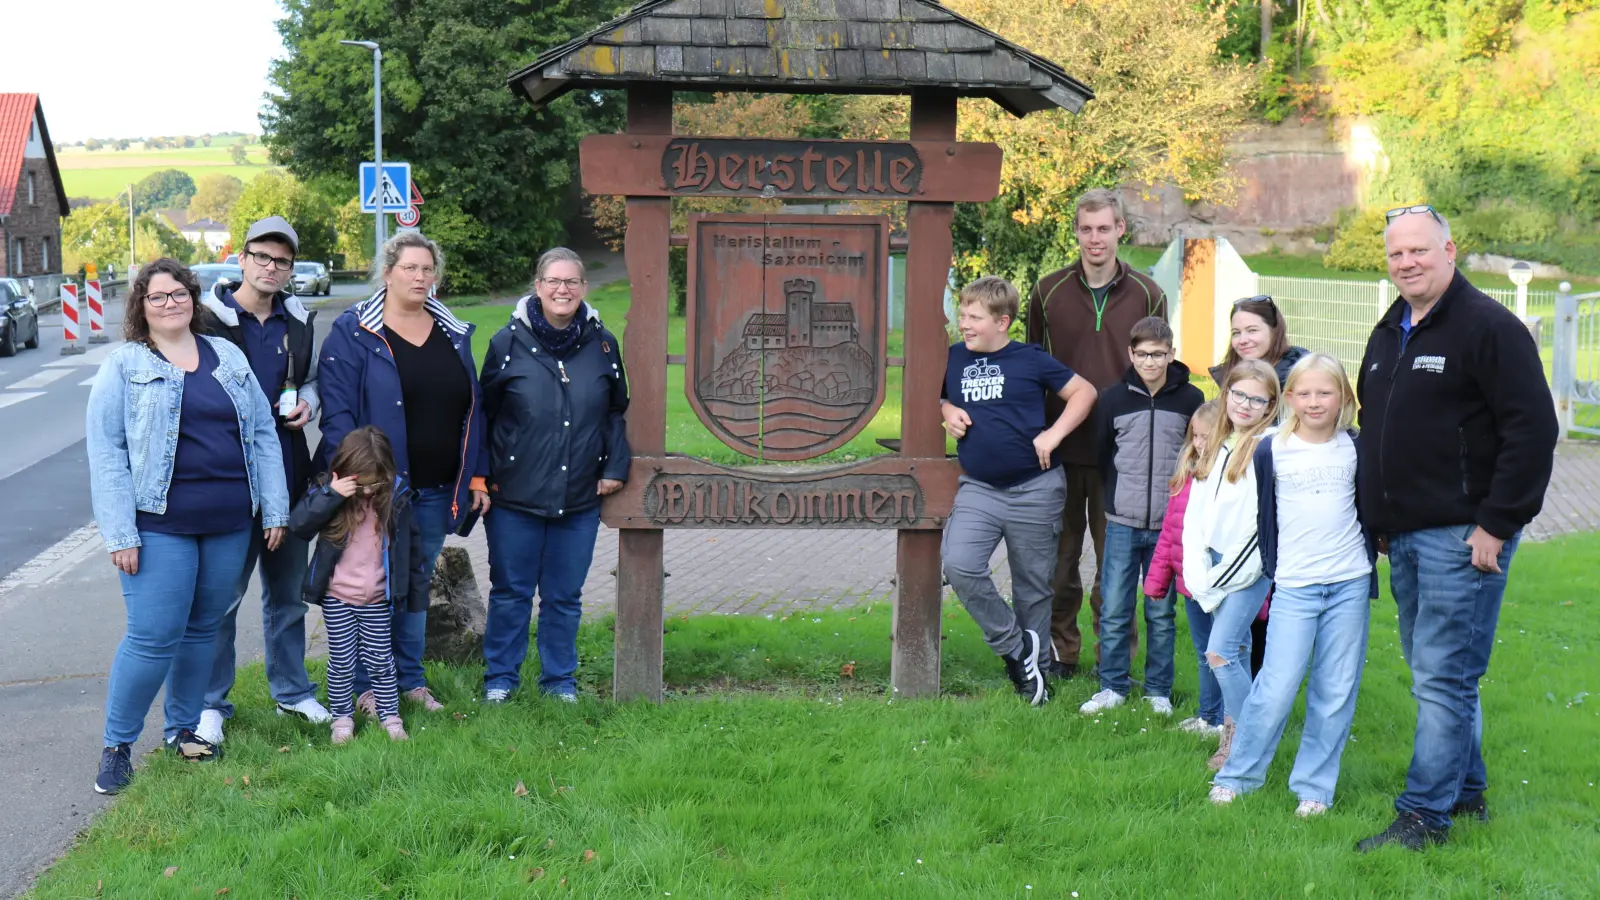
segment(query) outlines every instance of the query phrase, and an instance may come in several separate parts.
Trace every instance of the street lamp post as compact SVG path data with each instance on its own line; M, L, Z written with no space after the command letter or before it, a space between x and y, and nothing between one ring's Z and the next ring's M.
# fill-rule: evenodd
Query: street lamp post
M1517 261L1509 268L1508 276L1516 288L1516 313L1519 318L1526 320L1527 312L1528 287L1533 277L1533 270L1531 265L1524 261Z
M377 206L375 226L375 262L381 258L383 247L386 241L386 223L383 202L384 191L382 143L381 80L381 50L378 43L371 41L340 40L340 44L357 47L371 51L373 60L374 82L374 160L376 171L375 179Z

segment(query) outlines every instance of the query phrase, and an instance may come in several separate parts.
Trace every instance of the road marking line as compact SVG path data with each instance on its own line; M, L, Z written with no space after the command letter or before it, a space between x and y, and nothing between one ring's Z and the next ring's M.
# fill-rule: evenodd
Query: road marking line
M115 342L92 349L81 355L69 356L44 364L44 368L64 368L88 366L98 366L113 352L120 346L120 342Z
M7 386L6 390L26 390L44 387L72 373L67 369L44 369L28 377Z
M91 376L91 377L80 382L79 381L79 386L92 386L95 382L97 380L97 376Z
M43 396L43 392L28 392L26 393L20 393L0 394L0 409L40 396Z
M21 586L35 586L53 581L84 560L90 557L97 548L104 547L97 540L99 536L97 525L92 522L76 530L11 573L0 582L0 597Z

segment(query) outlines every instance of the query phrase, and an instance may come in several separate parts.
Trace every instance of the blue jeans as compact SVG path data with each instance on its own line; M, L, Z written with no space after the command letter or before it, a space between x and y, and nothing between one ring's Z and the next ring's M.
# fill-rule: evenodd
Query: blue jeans
M1309 666L1304 726L1299 750L1288 784L1299 799L1331 804L1338 777L1341 755L1350 733L1366 651L1370 616L1369 577L1365 575L1334 584L1297 587L1277 585L1269 624L1265 660L1239 716L1231 753L1214 783L1245 794L1262 786Z
M411 578L429 583L451 524L451 507L454 497L454 486L447 485L439 488L420 490L412 502L412 526L421 532L422 558L412 560ZM399 691L404 692L427 686L423 658L426 647L426 610L413 613L407 612L402 598L391 604L391 634ZM352 683L354 693L358 696L372 689L371 681L364 664L357 660Z
M1476 526L1453 526L1392 534L1389 539L1392 590L1398 607L1401 648L1413 674L1413 694L1419 704L1413 755L1404 791L1395 802L1396 811L1413 811L1436 828L1450 825L1449 810L1456 802L1480 796L1487 789L1487 774L1481 751L1482 717L1478 682L1487 670L1511 561L1520 539L1520 532L1505 543L1497 560L1501 574L1482 573L1471 565L1471 550L1466 541Z
M1262 577L1247 587L1229 594L1212 613L1213 623L1206 650L1208 661L1222 693L1225 717L1236 723L1251 689L1252 679L1249 664L1252 643L1251 624L1255 619L1271 586L1270 579ZM1220 560L1220 554L1208 551L1213 566Z
M520 669L527 655L533 596L539 595L539 612L536 642L541 666L539 689L548 694L576 693L577 634L581 616L581 593L592 560L599 524L599 506L559 518L548 518L500 507L492 509L486 519L491 581L484 641L485 689L516 689L520 684Z
M212 666L219 622L234 600L234 592L250 541L249 529L234 532L199 536L140 532L138 575L119 573L127 611L127 628L113 661L109 677L104 741L107 746L136 743L154 698L165 682L167 694L164 706L166 738L197 727Z
M234 602L219 624L216 657L205 698L205 708L217 710L230 719L235 708L227 698L235 682L237 615L251 578L259 563L266 676L271 696L278 703L291 704L316 695L316 686L305 673L305 604L302 591L308 565L309 543L286 533L277 551L265 550L263 532L258 523L252 530L249 548L236 586Z
M1148 571L1160 534L1159 530L1137 529L1108 520L1106 527L1104 563L1101 575L1103 603L1099 635L1101 649L1100 687L1125 695L1130 692L1132 647L1128 646L1144 574ZM1174 679L1175 589L1166 598L1146 598L1144 608L1147 636L1144 694L1151 697L1170 697Z
M1198 664L1199 697L1198 702L1198 717L1212 726L1222 726L1224 718L1223 700L1220 686L1205 657L1206 648L1209 642L1213 623L1212 614L1205 612L1193 598L1184 598L1191 637Z

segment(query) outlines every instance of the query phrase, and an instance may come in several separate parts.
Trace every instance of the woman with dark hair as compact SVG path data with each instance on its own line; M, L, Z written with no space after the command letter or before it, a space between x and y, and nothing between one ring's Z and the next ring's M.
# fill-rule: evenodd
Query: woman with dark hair
M1259 360L1272 367L1277 375L1281 388L1294 364L1309 353L1308 349L1288 344L1286 319L1268 294L1235 300L1230 317L1230 344L1223 361L1209 370L1211 378L1220 385L1228 373L1240 362L1246 360Z
M490 501L482 482L487 462L481 459L484 418L476 369L471 352L473 326L458 319L433 295L445 262L437 244L417 232L402 232L389 239L375 264L374 295L338 316L322 346L319 367L323 407L317 469L326 473L334 449L354 429L371 424L381 429L391 441L403 489L412 491L413 524L421 533L421 553L412 562L411 576L427 585L447 533L458 530L470 513L487 512ZM401 695L430 712L444 709L427 685L422 659L426 640L426 609L414 612L399 603L393 607L392 639ZM355 678L356 710L377 719L377 700L364 667L358 667Z
M114 795L132 778L131 753L155 694L166 684L164 736L167 746L186 760L208 760L220 757L220 748L195 735L214 658L218 624L231 605L258 514L270 549L282 542L289 518L288 494L272 410L243 353L225 339L204 336L194 310L200 290L195 276L178 261L163 258L145 267L130 286L124 316L125 343L109 356L98 372L88 400L87 439L94 515L120 577L127 611L127 628L109 675L104 749L95 790Z
M1310 353L1306 348L1289 345L1286 319L1268 294L1235 300L1230 320L1230 345L1223 362L1208 371L1219 386L1239 362L1247 360L1261 361L1272 367L1282 389L1293 366ZM1271 600L1270 594L1250 628L1253 639L1250 664L1252 677L1260 671L1264 662Z
M496 504L487 521L491 585L484 639L486 701L501 704L520 684L520 669L527 655L533 597L539 596L537 646L541 667L539 691L564 701L576 701L577 632L581 616L581 592L593 556L602 498L622 488L631 463L624 416L629 401L619 344L584 300L587 285L582 260L572 250L557 248L544 253L537 265L533 293L520 299L509 322L490 341L481 378L489 424L490 487Z

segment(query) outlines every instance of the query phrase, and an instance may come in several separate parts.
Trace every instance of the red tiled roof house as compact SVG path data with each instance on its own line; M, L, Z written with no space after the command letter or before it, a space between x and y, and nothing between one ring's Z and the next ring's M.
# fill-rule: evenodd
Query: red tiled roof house
M37 93L0 93L0 244L5 250L0 256L0 277L27 277L61 272L61 218L69 212L69 204Z

